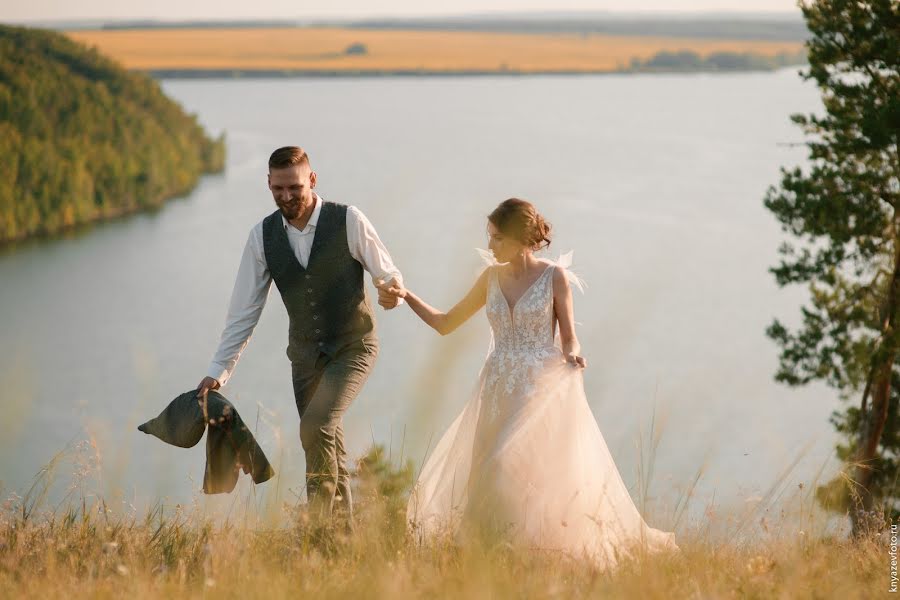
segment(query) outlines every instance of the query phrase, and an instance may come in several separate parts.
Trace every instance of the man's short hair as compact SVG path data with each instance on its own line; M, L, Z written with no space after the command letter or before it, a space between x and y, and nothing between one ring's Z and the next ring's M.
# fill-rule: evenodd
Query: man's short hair
M276 149L271 155L268 162L269 169L278 169L287 168L298 165L309 164L309 159L305 150L297 146L286 146Z

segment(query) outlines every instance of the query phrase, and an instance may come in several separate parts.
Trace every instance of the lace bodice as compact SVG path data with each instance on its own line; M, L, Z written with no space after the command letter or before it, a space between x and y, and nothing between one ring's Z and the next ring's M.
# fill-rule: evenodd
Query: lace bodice
M534 392L537 377L547 365L564 361L560 346L556 342L553 308L553 271L560 267L569 281L583 291L583 281L568 268L571 263L571 252L561 256L557 261L551 262L511 308L499 287L498 264L488 251L479 250L483 260L489 265L486 304L486 314L492 330L492 343L485 365L483 395L487 417L493 422L503 411L515 410L515 406L528 400Z
M549 264L511 309L500 288L496 266L490 267L486 304L486 312L492 331L492 346L486 362L483 394L487 418L492 423L503 413L509 413L533 394L537 375L546 361L563 361L561 350L554 343L552 275L555 265Z
M486 312L494 336L494 353L531 353L552 348L554 344L552 276L555 265L550 263L545 269L511 308L500 289L497 266L493 266L489 275L486 303Z

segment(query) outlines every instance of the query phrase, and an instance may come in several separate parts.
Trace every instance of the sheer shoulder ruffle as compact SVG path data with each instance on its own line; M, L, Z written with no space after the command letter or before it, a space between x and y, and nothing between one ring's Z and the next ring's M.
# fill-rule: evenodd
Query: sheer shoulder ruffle
M574 251L570 250L569 252L562 254L553 262L564 269L567 278L571 285L578 288L583 294L587 285L582 277L572 270L573 256Z
M587 285L585 281L582 277L572 270L573 256L574 251L569 251L559 255L556 260L548 259L551 262L564 269L569 283L580 290L583 294ZM500 263L488 249L475 248L485 266L489 268L495 266L507 263Z

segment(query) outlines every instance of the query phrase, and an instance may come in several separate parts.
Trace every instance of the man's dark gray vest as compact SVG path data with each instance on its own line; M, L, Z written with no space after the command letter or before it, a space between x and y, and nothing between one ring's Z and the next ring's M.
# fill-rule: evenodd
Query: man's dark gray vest
M337 340L361 338L374 330L374 320L372 308L365 293L363 267L350 253L347 238L347 206L318 199L322 203L307 267L303 268L297 259L287 237L280 210L277 210L263 220L263 247L268 268L285 304L289 317L289 337L288 356L292 358L299 355L299 346L312 343L328 351L334 351Z

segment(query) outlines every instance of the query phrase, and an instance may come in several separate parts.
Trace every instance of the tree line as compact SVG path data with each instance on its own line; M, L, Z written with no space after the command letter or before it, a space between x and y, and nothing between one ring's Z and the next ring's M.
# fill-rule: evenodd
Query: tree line
M625 70L648 72L695 71L765 71L793 65L799 65L806 62L806 51L802 50L796 53L782 52L772 55L766 55L750 52L738 52L724 51L714 52L704 57L693 51L687 50L678 51L660 51L646 61L636 58L631 61L630 69Z

